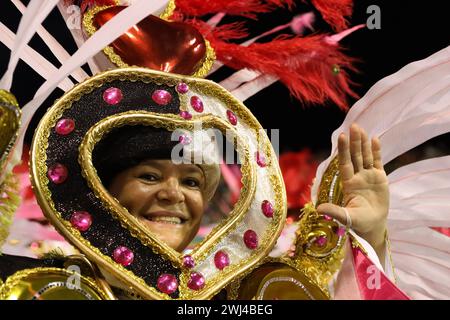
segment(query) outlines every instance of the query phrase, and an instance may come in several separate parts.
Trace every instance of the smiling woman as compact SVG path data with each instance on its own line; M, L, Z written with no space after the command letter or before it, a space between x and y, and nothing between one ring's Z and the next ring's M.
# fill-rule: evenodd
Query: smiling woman
M127 126L114 131L102 140L94 150L94 163L100 178L105 187L129 212L150 231L172 248L180 252L184 250L195 237L200 227L207 203L214 194L220 179L220 171L218 163L209 164L201 163L197 164L189 163L176 164L171 159L172 151L180 141L171 141L172 133L166 130L145 126Z

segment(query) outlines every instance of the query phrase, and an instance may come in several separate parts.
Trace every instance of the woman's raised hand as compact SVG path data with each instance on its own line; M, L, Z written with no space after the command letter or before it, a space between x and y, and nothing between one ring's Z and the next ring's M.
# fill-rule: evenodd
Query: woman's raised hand
M360 236L370 243L377 253L381 261L384 255L386 224L389 206L389 197L388 180L382 164L380 142L378 138L369 139L366 132L354 123L350 129L350 139L342 132L338 139L338 151L339 167L344 196L344 207L328 203L321 204L317 209L320 214L325 214L336 219L345 225L349 225L351 220L351 228Z

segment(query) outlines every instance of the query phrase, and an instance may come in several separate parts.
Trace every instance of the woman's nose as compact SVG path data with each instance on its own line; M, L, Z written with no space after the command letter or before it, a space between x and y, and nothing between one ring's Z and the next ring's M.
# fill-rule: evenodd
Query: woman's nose
M178 179L174 178L169 178L164 181L161 185L161 187L157 194L158 199L161 200L169 201L172 203L176 203L184 201L184 195L182 192Z

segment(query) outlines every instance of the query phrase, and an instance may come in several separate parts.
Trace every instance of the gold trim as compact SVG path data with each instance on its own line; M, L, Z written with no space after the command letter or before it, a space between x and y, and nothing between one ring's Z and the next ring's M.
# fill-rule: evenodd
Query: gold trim
M17 100L13 94L8 91L4 90L5 89L0 89L0 102L6 102L14 106L19 106ZM20 108L18 111L20 112Z
M348 231L343 237L339 237L333 232L340 227L339 223L333 220L327 220L322 216L318 214L312 203L307 203L303 209L296 233L296 250L295 255L292 260L296 269L303 272L326 293L328 290L328 284L331 280L335 272L339 270L345 255L344 245L348 236ZM339 163L337 158L334 158L324 173L319 187L318 194L317 206L323 203L332 203L338 205L343 205L343 190L339 173ZM326 236L327 240L327 244L322 247L314 245L314 239L320 236Z
M345 253L344 248L344 244L346 240L346 236L340 237L334 234L334 229L339 225L333 221L328 221L318 214L314 207L310 203L304 206L302 217L299 222L299 227L296 232L296 249L295 256L292 258L293 264L297 270L301 271L313 281L318 286L326 293L328 290L328 284L335 272L339 270ZM328 240L327 246L322 247L315 246L313 240L319 236L326 236Z
M319 187L318 196L316 207L323 203L332 203L338 205L343 205L343 189L341 181L339 174L339 164L338 159L336 156L330 163L327 169L322 176L322 180Z
M319 285L322 282L317 280L317 277L311 275L316 275L317 272L311 273L310 268L306 268L305 266L299 266L298 262L286 256L280 257L272 257L268 256L259 264L258 268L252 269L245 273L241 275L230 284L227 289L227 299L231 300L235 300L239 299L239 297L242 281L249 276L256 270L261 267L267 264L276 263L293 268L293 269L302 274L310 281L312 285L315 285L320 292L324 296L328 299L331 299L331 297L327 286ZM315 264L312 268L316 268Z
M360 243L356 238L350 235L349 236L349 237L351 241L352 248L357 248L361 250L366 256L368 256L368 252L367 251Z
M165 20L169 21L171 16L172 16L176 8L176 5L175 0L170 0L167 5L165 9L161 15L160 13L160 18Z
M0 248L9 235L9 229L12 223L14 215L21 202L19 186L19 181L17 177L12 173L7 175L4 182L0 186Z
M15 96L6 90L0 89L0 247L8 236L13 217L20 203L20 197L19 182L16 176L11 172L14 159L14 149L16 141L18 137L21 120L21 111Z
M206 77L208 73L212 67L216 59L215 52L210 43L206 38L203 38L205 43L206 49L205 56L198 69L190 76L202 78ZM83 27L89 37L90 37L98 30L94 25L93 21L96 14L114 6L108 5L110 6L97 6L92 8L85 12L83 19ZM115 65L119 68L127 68L131 66L124 62L120 56L114 50L112 46L106 46L103 51L107 58ZM169 19L175 9L175 2L171 0L165 10L160 16L161 19L168 21L170 21Z
M386 227L385 236L386 246L386 250L388 255L391 267L391 269L394 279L394 283L397 284L398 282L398 277L395 271L395 269L392 257L391 250L391 245L390 240L388 234L387 228Z
M21 110L15 97L8 91L0 89L0 160L0 186L4 177L9 172L6 172L6 167L12 156L16 139L18 138L18 134L21 122Z
M91 275L95 280L100 289L104 292L107 297L106 301L107 300L117 300L116 296L115 296L113 291L110 286L104 278L97 266L93 264L90 260L88 260L86 256L81 254L76 254L74 255L66 256L64 266L65 268L69 267L73 263L77 264L77 262L89 268Z
M180 82L184 82L194 91L219 100L239 117L239 121L259 133L266 146L266 156L268 164L264 169L269 177L274 191L274 202L275 213L273 218L269 221L262 239L258 248L252 251L249 257L220 271L212 278L208 280L204 288L198 291L186 290L189 273L182 270L180 277L180 299L208 299L219 291L240 274L253 268L262 259L268 255L282 230L286 212L286 195L284 191L284 184L275 154L265 133L259 131L262 127L256 119L244 105L227 91L212 81L184 76L165 73L144 68L128 68L111 70L97 75L76 86L59 99L49 111L45 114L36 130L32 145L31 158L31 165L32 181L38 202L45 214L56 228L78 247L95 263L125 283L144 298L157 299L172 299L147 285L143 280L108 257L102 256L97 248L90 245L86 240L78 239L76 234L69 228L67 220L63 222L52 200L48 184L46 161L46 151L48 147L48 140L51 131L66 110L70 109L73 103L78 100L84 95L105 84L116 80L149 82L174 86ZM206 240L210 250L217 245L220 237L211 236L212 240ZM172 121L188 122L180 117L173 116ZM208 250L197 249L199 253L207 254ZM253 156L251 158L252 166L256 167ZM196 257L202 261L202 255L197 253ZM198 118L194 116L193 121Z
M0 287L0 300L8 300L9 296L12 292L16 286L17 286L26 278L30 276L36 275L40 275L47 276L50 274L55 274L60 276L69 277L77 274L73 271L71 271L66 269L50 267L37 267L37 268L21 270L8 277L4 283ZM108 294L103 291L94 280L88 277L78 274L81 280L89 286L95 293L99 295L102 300L111 300Z

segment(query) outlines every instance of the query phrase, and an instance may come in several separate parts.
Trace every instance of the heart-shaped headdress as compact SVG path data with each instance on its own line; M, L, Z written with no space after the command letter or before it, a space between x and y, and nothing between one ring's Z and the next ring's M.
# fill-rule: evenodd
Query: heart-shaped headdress
M210 298L239 275L253 268L270 252L283 226L286 212L286 199L283 181L274 151L259 123L244 105L223 88L211 81L138 68L115 69L92 77L68 92L51 107L39 124L33 141L31 162L32 178L39 204L57 230L106 273L115 278L124 286L133 290L144 298L161 299L197 299ZM187 255L180 254L158 239L132 216L104 187L94 166L93 154L96 146L114 129L136 125L195 134L199 124L205 130L214 128L235 137L234 146L240 158L243 184L240 197L229 216ZM226 267L215 264L214 259L217 254L226 255L229 261ZM87 228L77 222L81 212L91 223ZM170 291L160 284L168 279L173 279ZM132 258L124 262L124 254Z

